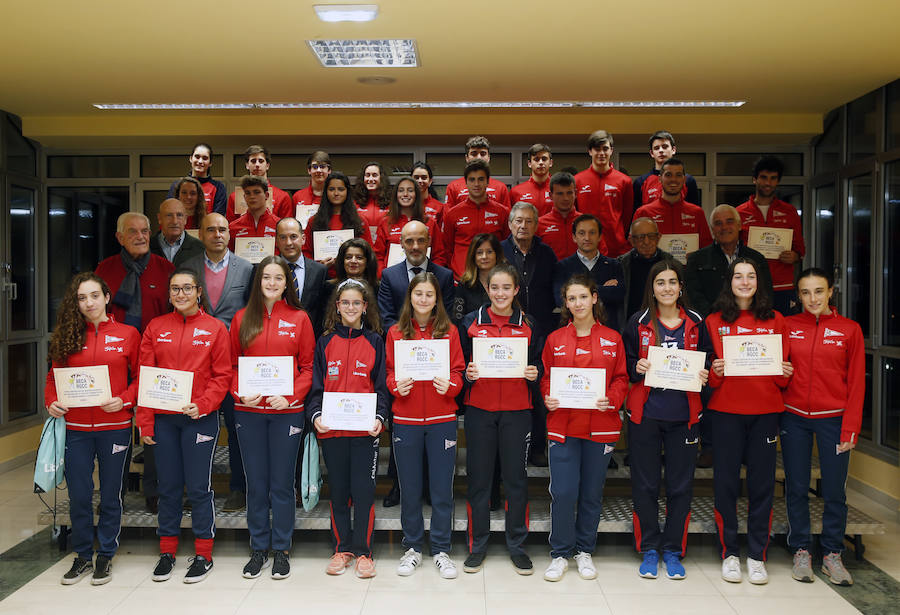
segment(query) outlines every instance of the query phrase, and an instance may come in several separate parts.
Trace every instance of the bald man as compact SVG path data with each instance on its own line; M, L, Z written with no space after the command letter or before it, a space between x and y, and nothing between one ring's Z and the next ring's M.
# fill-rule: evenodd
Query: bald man
M198 239L187 234L185 228L187 217L185 207L179 199L171 198L164 201L161 205L157 215L159 231L150 241L150 249L152 253L162 257L172 263L177 268L189 259L202 253L204 249L202 242Z

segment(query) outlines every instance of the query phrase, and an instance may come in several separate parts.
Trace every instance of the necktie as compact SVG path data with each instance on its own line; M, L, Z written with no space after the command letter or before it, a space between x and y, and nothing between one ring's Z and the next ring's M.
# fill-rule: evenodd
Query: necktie
M415 266L411 268L413 275L417 275L422 272L423 269L421 267Z
M296 263L291 263L290 266L292 270L293 278L294 285L297 293L298 300L300 300L302 296L302 289L299 285L299 281L297 275L297 271L300 266Z

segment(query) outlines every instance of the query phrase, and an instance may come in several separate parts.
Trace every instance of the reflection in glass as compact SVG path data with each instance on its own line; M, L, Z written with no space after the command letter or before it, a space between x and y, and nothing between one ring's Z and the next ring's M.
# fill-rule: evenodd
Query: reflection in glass
M885 184L884 255L884 298L883 345L900 346L900 281L897 276L900 271L900 204L900 161L895 161L885 166Z
M870 335L870 269L872 233L872 178L870 174L852 178L848 182L848 202L850 226L848 235L849 245L849 254L846 291L849 298L849 309L848 316L859 323L865 336Z
M190 152L182 155L140 155L140 173L142 177L160 177L172 179L190 175L191 169L189 162ZM221 177L224 172L224 157L220 154L214 154L210 168L211 175L215 178Z
M876 112L877 90L867 94L848 104L848 139L849 161L853 162L874 155L876 151L876 132L879 124Z
M836 219L835 200L835 188L833 184L818 187L814 191L814 201L816 221L816 265L834 274L835 257L834 255L835 245Z
M884 356L882 375L883 384L881 432L881 444L896 450L900 449L900 360Z
M36 266L35 259L36 193L34 189L12 185L10 191L9 217L10 225L10 246L12 281L16 286L16 299L10 303L10 326L12 331L23 331L36 329Z
M4 148L6 152L6 164L9 171L28 176L37 177L37 158L35 145L22 135L20 124L11 117L6 114L5 139Z
M814 174L837 170L841 164L841 120L840 109L835 109L826 116L824 122L824 131L815 144Z
M9 410L8 417L9 421L37 415L38 410L37 395L36 391L38 378L43 378L47 370L37 370L37 343L14 344L8 347L7 381L9 393Z
M654 162L648 152L636 153L620 153L617 169L635 178L640 176L654 168ZM693 176L706 176L706 153L687 153L677 152L676 157L685 163L685 171ZM579 153L576 167L580 171L590 166L590 159L587 152ZM554 170L560 170L566 164L560 164L554 156Z
M873 383L872 368L873 362L872 355L867 353L865 357L865 397L863 405L862 418L860 437L871 441L873 436L872 402L873 398L873 392L872 381Z
M724 185L720 184L716 186L716 204L729 204L736 207L749 200L749 198L755 194L755 188L752 184L748 185ZM802 207L803 187L798 185L779 185L777 191L776 197L794 206L800 216L802 217Z
M47 157L47 173L50 178L124 178L129 177L129 155L61 155Z

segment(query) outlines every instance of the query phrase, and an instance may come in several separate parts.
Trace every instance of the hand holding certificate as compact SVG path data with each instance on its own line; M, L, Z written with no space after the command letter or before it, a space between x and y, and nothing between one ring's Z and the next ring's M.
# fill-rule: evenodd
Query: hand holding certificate
M330 430L344 430L370 432L375 424L376 416L377 393L359 393L323 392L321 423Z
M479 378L524 378L528 355L528 339L524 337L501 337L497 338L472 338L473 355L472 359L478 370Z
M570 409L597 409L597 400L606 397L606 370L602 368L591 368L557 367L550 367L550 397L559 401L559 407Z
M336 257L342 243L354 237L354 233L353 229L345 229L341 230L314 231L313 236L314 260L321 261Z
M694 351L651 346L648 349L648 360L650 364L650 368L645 375L644 384L649 387L685 391L700 392L703 384L699 373L705 368L706 353Z
M432 381L435 377L450 380L449 339L436 339L434 340L395 340L394 345L394 360L395 380L399 381L410 377L415 381Z
M191 404L193 377L193 372L146 366L140 366L138 405L143 407L164 410L172 412L183 412L185 408Z
M760 252L768 259L778 259L781 253L791 249L793 234L793 229L788 229L768 227L750 226L748 233L748 239L747 246Z
M767 334L763 335L727 335L722 338L723 345L724 371L724 376L758 376L762 375L779 376L783 375L784 369L782 363L782 336L778 334Z
M238 393L239 397L270 396L292 396L294 391L294 373L292 356L240 356L238 360Z
M111 390L108 365L71 368L57 368L53 369L58 404L65 408L99 406L111 398Z

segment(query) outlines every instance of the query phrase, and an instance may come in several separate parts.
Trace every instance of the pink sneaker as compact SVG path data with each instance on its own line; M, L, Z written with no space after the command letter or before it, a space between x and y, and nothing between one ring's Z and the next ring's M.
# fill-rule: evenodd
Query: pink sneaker
M364 579L376 576L375 564L372 558L367 556L361 556L357 558L355 572L356 576Z
M348 552L336 552L331 558L325 572L330 575L342 575L352 563L354 558L353 554Z

